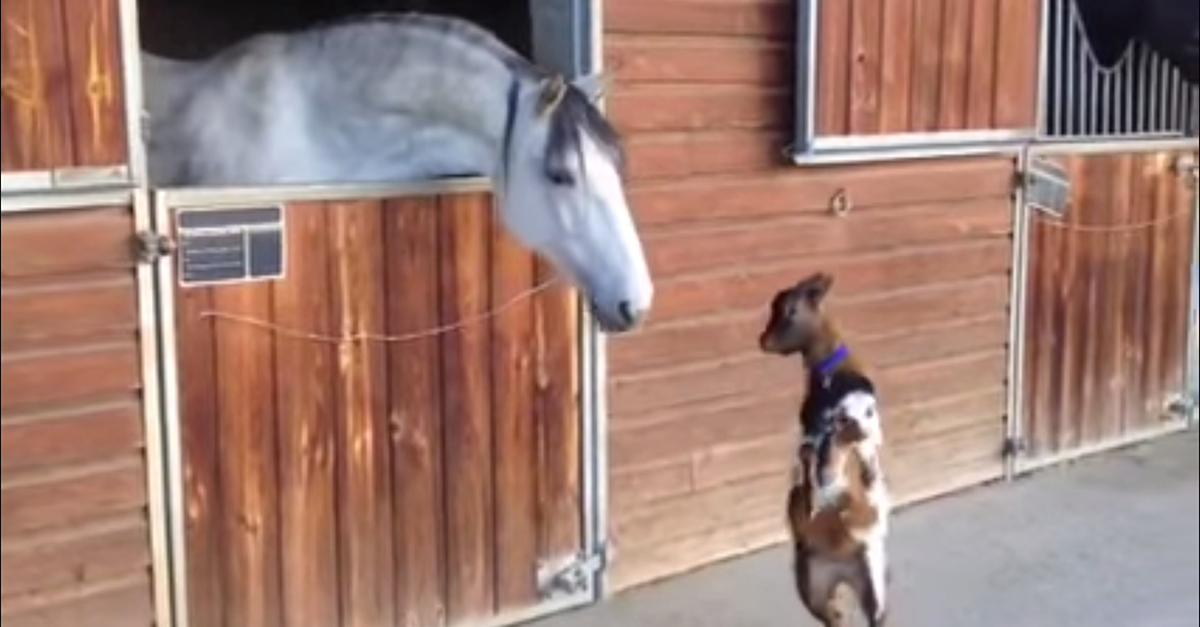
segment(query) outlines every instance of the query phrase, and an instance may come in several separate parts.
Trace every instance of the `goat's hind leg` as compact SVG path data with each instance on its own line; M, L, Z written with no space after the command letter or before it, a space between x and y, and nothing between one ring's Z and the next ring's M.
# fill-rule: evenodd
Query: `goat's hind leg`
M888 562L884 538L872 538L865 546L860 556L864 587L860 596L861 606L870 627L885 627L888 608L888 596L887 592L888 578Z

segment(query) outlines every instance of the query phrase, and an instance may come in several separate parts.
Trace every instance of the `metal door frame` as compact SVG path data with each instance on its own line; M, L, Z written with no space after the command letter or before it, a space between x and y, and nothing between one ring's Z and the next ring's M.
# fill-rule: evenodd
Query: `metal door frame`
M1027 302L1030 289L1028 273L1032 230L1029 212L1021 185L1017 185L1014 194L1015 205L1010 326L1010 345L1008 367L1010 389L1007 398L1006 432L1012 447L1007 451L1006 473L1009 480L1025 474L1085 457L1152 440L1188 429L1189 421L1168 422L1161 427L1130 434L1107 441L1036 459L1026 457L1024 443L1027 421L1024 409L1026 332L1028 322ZM1033 157L1056 155L1072 156L1164 152L1183 154L1195 151L1194 137L1157 140L1115 140L1090 142L1066 141L1048 141L1031 143L1025 147L1018 162L1018 173ZM1198 237L1195 233L1200 221L1200 214L1193 217L1192 274L1196 277ZM1194 382L1196 375L1195 358L1185 352L1185 372ZM1193 277L1191 303L1187 306L1192 320L1197 314L1197 285ZM1187 343L1195 347L1194 324L1188 331ZM1187 380L1179 391L1186 394Z

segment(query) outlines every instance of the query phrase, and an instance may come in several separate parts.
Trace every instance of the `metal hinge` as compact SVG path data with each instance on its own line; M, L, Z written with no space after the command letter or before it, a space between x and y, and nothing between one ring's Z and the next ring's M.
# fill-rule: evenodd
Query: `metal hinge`
M1006 458L1012 458L1022 454L1026 451L1026 443L1024 439L1020 437L1006 437L1002 447L1002 456Z
M1174 165L1174 169L1179 176L1184 179L1185 183L1193 190L1197 188L1197 181L1200 176L1200 166L1195 155L1185 155L1177 158Z
M1171 418L1187 421L1190 420L1197 410L1197 398L1192 394L1182 394L1168 402L1166 406L1166 414Z
M176 249L176 243L170 237L154 231L144 230L138 232L135 237L135 252L140 262L148 264L154 263L161 259L174 253Z
M610 550L606 544L594 553L581 552L553 560L539 562L537 568L537 583L539 595L543 601L562 596L574 595L588 590L597 574L606 568L610 559Z
M1058 163L1044 158L1031 158L1023 171L1017 174L1017 184L1023 189L1025 204L1037 210L1062 218L1069 208L1071 200L1071 186L1069 172Z

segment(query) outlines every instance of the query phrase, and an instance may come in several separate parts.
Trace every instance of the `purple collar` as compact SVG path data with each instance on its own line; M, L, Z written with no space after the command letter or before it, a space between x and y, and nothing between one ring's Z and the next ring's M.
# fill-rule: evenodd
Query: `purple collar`
M848 347L844 344L839 344L835 350L827 357L812 368L814 372L826 379L830 377L833 371L846 359L849 354Z

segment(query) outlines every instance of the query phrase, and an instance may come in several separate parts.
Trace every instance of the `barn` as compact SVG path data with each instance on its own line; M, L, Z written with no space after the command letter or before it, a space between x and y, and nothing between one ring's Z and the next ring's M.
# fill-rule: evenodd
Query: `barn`
M911 504L1186 427L1196 408L1197 97L1194 36L1169 26L1197 22L1164 0L1139 14L1104 12L1088 0L378 0L249 3L230 0L2 0L2 323L0 613L5 627L409 627L505 625L599 601L605 596L782 541L781 503L801 378L796 366L757 354L754 337L775 288L817 268L837 274L832 306L854 344L879 371L886 403L891 481ZM649 323L634 335L605 338L566 288L541 289L549 268L509 240L491 216L488 180L453 179L380 186L331 185L252 189L151 187L147 178L139 49L181 58L207 56L254 32L299 29L349 12L415 10L453 14L479 23L543 65L570 75L603 69L614 78L604 106L627 141L629 194L655 277L658 295ZM187 260L230 228L263 246L265 261L213 278ZM501 307L506 313L444 333L436 331Z

